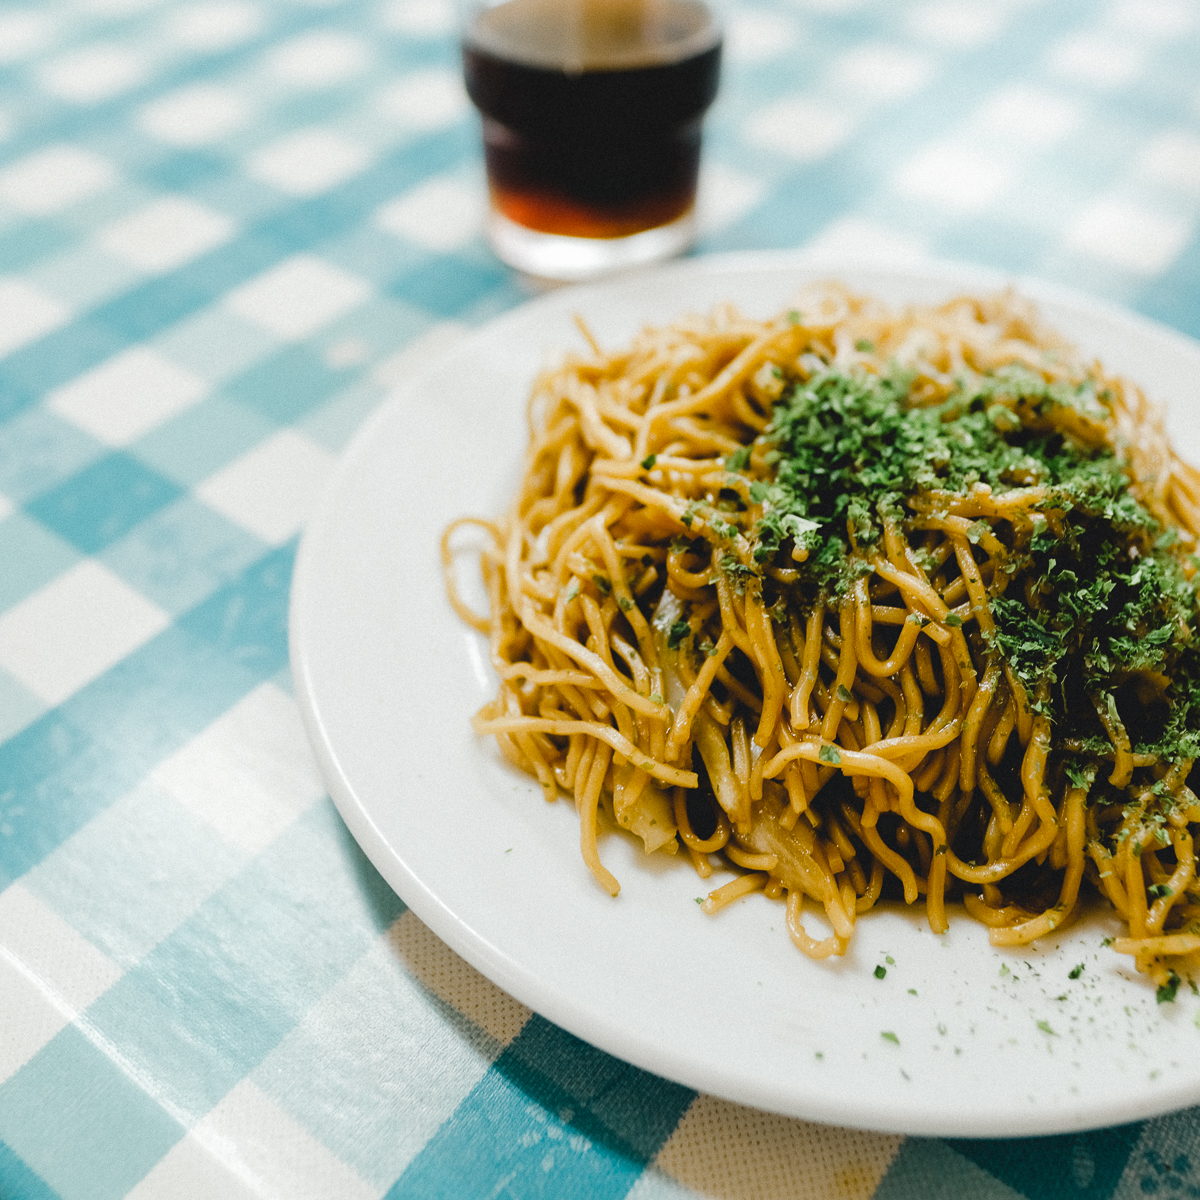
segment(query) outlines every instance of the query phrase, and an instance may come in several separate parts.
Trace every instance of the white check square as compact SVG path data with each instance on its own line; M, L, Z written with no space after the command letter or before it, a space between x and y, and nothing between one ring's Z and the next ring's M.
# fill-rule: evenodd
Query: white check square
M1188 130L1183 128L1166 131L1153 139L1145 148L1138 161L1138 169L1151 180L1177 188L1193 197L1200 198L1200 137Z
M205 503L269 544L281 544L299 530L306 520L332 466L332 456L306 436L294 430L285 429L264 441L211 476L196 488L196 495Z
M287 1197L291 1200L376 1200L378 1192L334 1155L248 1079L238 1084L174 1147L128 1195L126 1200L198 1200L217 1195L233 1200L248 1200L252 1197ZM245 1185L247 1180L255 1182L252 1190Z
M423 132L453 125L468 114L471 106L459 73L442 67L431 67L417 70L403 77L380 93L377 103L379 113L400 127Z
M304 811L324 795L324 786L317 770L294 701L269 682L258 687L153 770L149 779L210 825L227 842L250 854L258 854Z
M9 1077L57 1034L67 1023L120 978L121 969L19 882L0 893L0 1009L5 1016L0 1025L0 1082Z
M87 558L0 616L0 665L48 705L58 704L168 626L169 617L96 560Z
M269 331L284 341L296 341L308 336L363 302L371 292L366 281L313 255L301 254L287 259L232 291L225 300L226 306L239 316Z
M929 254L924 242L911 234L864 217L851 215L836 220L819 231L804 247L807 251L834 259L878 258L882 260L905 263L919 262Z
M14 277L0 278L0 356L5 355L63 324L71 313L61 302L21 279Z
M250 106L241 95L227 87L213 84L197 84L165 95L143 107L139 115L139 124L146 133L167 144L190 147L206 145L217 142L240 129L250 117Z
M70 1018L47 995L31 975L12 962L0 946L0 995L2 1003L3 1022L0 1026L0 1084L9 1078L65 1027Z
M859 100L885 102L897 100L916 92L927 83L933 72L932 62L924 56L898 46L881 43L870 43L853 48L834 63L831 70L832 82Z
M97 242L104 250L149 272L163 272L179 266L229 240L235 231L236 225L229 217L184 196L166 196L101 229L97 235Z
M1123 34L1132 35L1142 40L1176 38L1191 32L1195 27L1200 14L1193 0L1116 0L1108 7L1106 23Z
M140 83L147 73L147 63L140 55L120 45L110 44L84 47L64 55L45 65L37 74L43 90L61 99L83 105L101 102L128 90Z
M264 146L251 156L247 164L248 173L287 194L302 196L316 195L329 189L362 171L372 156L366 147L332 130L316 127L297 131Z
M0 10L0 63L6 64L17 62L40 51L49 41L54 34L57 15L30 7Z
M437 38L451 33L454 27L455 15L453 5L445 0L393 0L381 10L381 22L385 27L413 38Z
M947 145L932 147L899 169L893 179L897 190L909 196L955 212L976 211L985 207L1005 189L1011 178L1011 169L1001 156L964 147Z
M965 49L977 46L991 39L998 31L1003 15L995 8L980 5L974 0L934 0L934 2L921 4L911 10L908 16L908 24L913 33L924 40L951 47Z
M1047 57L1048 66L1052 72L1073 81L1107 91L1114 90L1128 84L1142 72L1146 58L1144 49L1129 39L1086 33L1069 37L1052 47Z
M207 390L206 383L148 346L139 346L121 353L50 393L46 403L50 409L105 444L116 447L128 445L152 428L194 404Z
M62 1006L75 1012L81 1011L121 976L120 968L19 881L0 893L0 942L10 957L39 980Z
M1003 87L984 101L972 118L972 127L986 140L1023 149L1038 150L1050 147L1071 133L1082 121L1081 107L1076 101L1058 92L1027 84L1011 84Z
M744 127L744 136L749 143L763 150L781 154L800 162L814 161L829 155L849 137L855 120L843 107L836 107L824 100L798 95L783 97L769 104L749 118Z
M766 63L789 53L796 44L798 36L795 22L783 14L761 9L741 9L731 14L727 27L724 52L732 62L748 64Z
M697 200L697 211L700 228L707 233L726 227L742 217L758 204L766 189L765 182L760 178L709 158L701 168Z
M39 216L60 211L111 186L116 181L116 173L109 161L94 153L69 144L62 143L44 148L10 165L0 172L0 200L18 212Z
M1192 235L1192 223L1176 216L1155 212L1117 197L1097 201L1084 210L1068 233L1067 244L1074 251L1140 275L1155 275L1166 269L1183 249Z
M369 46L360 38L332 30L320 30L300 35L276 47L269 55L266 62L267 71L279 80L296 88L319 89L341 84L364 71L373 57Z
M259 32L263 25L263 15L257 6L232 0L216 0L212 3L196 3L173 12L167 23L165 32L168 39L193 51L210 53L227 49L244 42Z
M436 252L449 252L465 246L481 233L486 200L482 186L473 186L472 181L459 174L430 178L377 210L375 216L376 223L388 232Z

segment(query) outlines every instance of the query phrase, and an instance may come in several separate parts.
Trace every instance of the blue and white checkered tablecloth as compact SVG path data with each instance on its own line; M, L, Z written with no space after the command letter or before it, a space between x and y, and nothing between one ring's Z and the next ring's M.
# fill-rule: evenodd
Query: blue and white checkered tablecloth
M345 831L314 768L289 687L286 604L296 536L333 460L368 410L413 366L528 294L481 240L482 182L477 126L458 79L452 12L445 0L10 0L0 6L0 1196L7 1200L430 1197L633 1197L637 1200L1200 1197L1200 1116L1196 1111L1091 1134L1034 1141L935 1141L854 1132L761 1114L649 1076L566 1035L493 987L433 937L385 886ZM702 250L805 246L970 260L1065 282L1200 336L1200 6L1192 0L741 0L730 4L724 89L708 123Z

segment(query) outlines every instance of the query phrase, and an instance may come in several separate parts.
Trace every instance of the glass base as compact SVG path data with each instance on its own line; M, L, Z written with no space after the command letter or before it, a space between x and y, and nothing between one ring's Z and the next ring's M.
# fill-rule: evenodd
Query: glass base
M488 213L487 236L497 256L507 264L525 273L551 281L574 282L667 259L686 250L696 238L695 209L667 224L620 238L582 238L539 232L520 225L492 209Z

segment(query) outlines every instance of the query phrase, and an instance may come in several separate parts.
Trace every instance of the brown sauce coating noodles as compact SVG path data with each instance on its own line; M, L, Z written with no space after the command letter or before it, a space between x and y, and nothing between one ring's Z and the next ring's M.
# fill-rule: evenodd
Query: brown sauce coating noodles
M757 573L723 571L722 562L750 563L755 500L725 462L767 432L783 389L831 367L880 373L889 362L906 366L921 404L943 401L962 380L1017 363L1050 383L1101 380L1109 407L1103 421L1091 424L1064 410L1070 438L1121 447L1139 501L1191 551L1200 531L1200 476L1171 452L1158 417L1137 389L1084 362L1012 294L898 312L830 283L803 294L794 313L758 323L728 308L642 333L626 350L570 357L536 381L529 403L530 441L520 491L504 518L455 522L442 540L449 595L462 618L487 635L500 689L473 722L552 799L565 790L579 809L582 859L613 896L619 884L601 862L596 841L602 813L641 838L648 852L685 853L704 878L715 854L740 874L704 901L709 913L755 889L786 902L786 924L795 946L815 959L844 953L858 917L887 894L925 905L932 930L947 929L946 901L960 899L997 945L1024 944L1064 926L1087 881L1110 901L1129 929L1115 944L1161 985L1200 952L1200 895L1192 849L1200 805L1186 784L1191 764L1136 753L1114 706L1099 707L1107 785L1129 797L1117 815L1088 801L1092 777L1065 776L1045 694L1032 695L992 641L994 600L1008 584L1006 559L1025 540L1044 491L1036 485L918 493L876 545L855 549L862 568L851 586L803 603L792 585L797 568L776 560ZM476 615L457 596L452 535L465 522L486 531L482 565L490 612ZM830 932L814 937L804 925L805 904L824 912ZM1151 794L1170 797L1165 819L1146 824Z

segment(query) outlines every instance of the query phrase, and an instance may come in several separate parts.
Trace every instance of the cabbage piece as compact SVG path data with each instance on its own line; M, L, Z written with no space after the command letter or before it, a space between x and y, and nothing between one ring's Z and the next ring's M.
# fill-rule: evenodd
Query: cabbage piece
M651 853L661 849L668 853L676 853L678 844L676 840L677 828L674 820L672 803L667 793L652 779L647 781L637 796L629 800L624 786L637 768L627 763L615 768L614 815L618 825L642 839L646 852Z
M828 878L810 854L816 843L816 834L805 818L801 817L789 831L780 824L780 819L789 803L785 789L774 781L765 781L762 801L754 804L750 836L738 838L747 848L759 853L776 855L779 864L771 873L790 889L798 888L810 897L823 903L831 896Z

